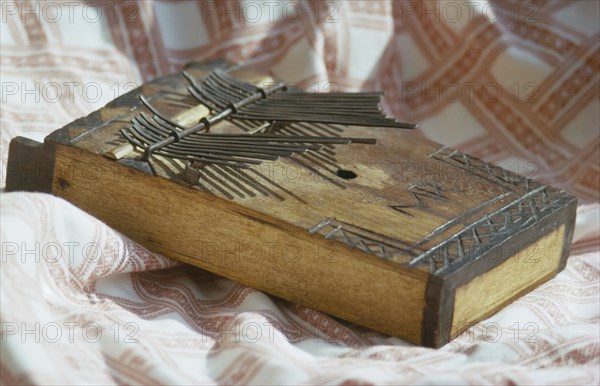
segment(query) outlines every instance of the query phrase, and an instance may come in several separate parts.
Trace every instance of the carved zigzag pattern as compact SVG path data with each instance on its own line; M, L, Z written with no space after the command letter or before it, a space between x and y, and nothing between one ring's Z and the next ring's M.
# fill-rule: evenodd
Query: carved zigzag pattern
M486 216L445 241L409 262L411 266L427 264L431 273L441 273L466 259L475 259L494 241L501 240L509 234L516 233L550 213L561 208L571 198L566 193L529 179L518 174L450 148L443 146L429 155L446 163L469 171L489 180L500 184L522 188L527 192L523 197L494 213Z
M526 191L530 191L544 185L540 183L529 179L516 173L503 168L499 166L468 155L454 149L442 146L428 156L450 165L475 174L491 181L505 185L511 185L519 187L523 187Z
M392 260L399 263L407 263L418 256L420 252L417 248L407 244L401 247L394 246L375 239L377 235L369 231L363 229L359 229L349 224L339 221L335 218L330 218L309 229L309 233L318 233L323 235L325 239L340 241L353 248L357 248L365 252L385 259Z
M475 259L480 256L489 246L511 234L514 234L536 222L550 213L563 207L570 197L563 192L543 185L542 186L504 208L490 215L486 216L440 244L412 260L409 265L414 266L426 264L432 273L442 273L458 263ZM500 258L499 254L494 254L494 258Z
M395 240L387 244L378 240L381 236L369 231L330 218L310 228L308 232L322 234L327 239L341 241L349 246L379 257L412 266L426 266L431 273L440 274L448 271L466 260L475 259L488 249L511 234L515 234L549 214L561 208L572 199L568 194L524 177L500 167L446 147L441 147L429 156L509 188L518 187L526 191L522 197L497 211L482 218L436 246L424 252L414 245Z

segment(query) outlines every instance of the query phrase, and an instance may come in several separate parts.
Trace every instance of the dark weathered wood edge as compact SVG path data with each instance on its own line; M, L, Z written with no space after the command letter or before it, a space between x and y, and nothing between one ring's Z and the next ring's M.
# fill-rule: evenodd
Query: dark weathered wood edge
M102 110L108 108L119 108L126 107L133 108L140 105L139 97L142 93L143 86L151 83L155 85L164 84L170 84L172 78L179 77L180 73L176 72L155 79L150 82L145 83L121 96L111 101L104 106L92 112L86 116L81 117L75 120L61 128L54 131L47 136L46 140L53 142L64 144L68 144L78 140L78 139L87 135L93 131L100 129L110 121L103 121L101 115ZM224 59L217 59L207 63L190 62L184 66L185 69L196 68L206 70L210 70L219 67L231 66L232 63ZM86 128L88 129L72 137L69 131L71 129L75 129L78 128Z
M430 275L426 286L425 303L423 310L423 314L421 330L421 342L424 347L439 348L448 342L449 329L446 332L448 322L444 315L453 314L454 302L454 291L448 290L448 283L441 277L434 275Z
M497 309L502 308L553 277L565 268L573 236L576 217L577 199L573 196L564 193L565 206L547 215L527 228L503 240L485 253L476 260L463 265L460 269L445 276L431 275L427 284L425 307L423 311L422 341L424 346L438 348L452 341L451 333L454 314L454 305L456 289L483 274L494 269L514 255L505 253L492 264L486 263L498 250L509 244L515 244L521 246L513 252L518 253L530 245L535 243L549 233L564 225L565 231L559 266L556 271L520 291L504 301ZM537 233L531 242L532 231ZM459 333L465 330L470 326L464 326ZM492 310L490 314L494 313L498 310Z
M449 283L451 289L454 289L493 269L503 263L528 246L537 242L544 236L565 224L565 238L561 258L561 264L564 268L572 237L576 212L577 199L573 196L564 193L559 203L560 207L527 226L494 243L491 247L470 261L449 273L441 276ZM501 253L498 258L499 249ZM514 248L515 244L519 248Z
M21 136L12 139L9 146L9 156L7 164L6 184L5 189L7 192L20 191L24 191L50 193L52 188L52 183L54 175L55 158L53 147Z
M558 268L557 273L563 270L566 266L568 258L570 254L570 247L572 243L575 227L576 222L577 210L578 201L576 197L572 196L571 195L571 199L564 210L566 212L564 224L565 226L565 231L564 240L560 264Z

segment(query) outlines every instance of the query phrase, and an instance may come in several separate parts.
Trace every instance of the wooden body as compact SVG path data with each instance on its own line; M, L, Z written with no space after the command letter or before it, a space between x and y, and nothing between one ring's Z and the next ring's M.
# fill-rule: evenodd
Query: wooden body
M194 265L276 295L418 344L439 348L474 323L498 311L502 307L553 276L564 267L574 226L576 199L570 195L430 141L408 131L380 128L346 127L343 136L377 138L377 145L354 144L339 146L325 154L308 154L254 166L250 171L209 169L200 176L200 186L189 185L184 164L158 158L151 164L158 175L152 176L133 155L116 161L105 156L125 141L119 132L141 108L137 97L142 94L173 116L182 115L181 108L167 104L166 91L181 91L184 83L179 74L153 81L48 136L43 144L16 137L11 143L6 190L30 190L47 192L65 198L151 250ZM245 69L230 73L240 79L256 79L257 75ZM192 65L187 71L200 78L210 66ZM224 121L222 131L234 131Z

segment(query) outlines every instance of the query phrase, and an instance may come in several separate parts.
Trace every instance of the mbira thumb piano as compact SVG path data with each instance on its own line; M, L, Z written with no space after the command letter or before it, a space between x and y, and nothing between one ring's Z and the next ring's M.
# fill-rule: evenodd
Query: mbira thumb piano
M6 191L21 190L47 192L66 199L152 251L213 272L272 294L322 311L357 324L425 346L438 347L552 277L565 266L574 226L576 199L562 191L426 139L411 130L415 125L399 123L382 112L379 93L306 93L246 67L218 61L205 64L191 63L183 72L151 81L46 137L43 144L17 136L10 144Z

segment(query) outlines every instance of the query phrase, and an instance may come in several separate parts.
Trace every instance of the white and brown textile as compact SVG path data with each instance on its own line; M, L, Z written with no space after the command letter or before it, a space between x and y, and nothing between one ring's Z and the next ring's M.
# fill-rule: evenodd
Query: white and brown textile
M600 228L600 1L265 1L85 1L45 2L4 0L0 3L1 127L1 177L5 179L9 140L17 134L39 140L54 130L97 109L145 81L180 70L187 61L208 61L220 57L266 69L276 77L313 91L384 90L386 110L402 121L418 123L421 135L570 192L580 199L574 245L565 271L438 350L423 348L350 324L150 252L65 201L45 194L1 193L1 384L200 384L600 384L599 272Z

